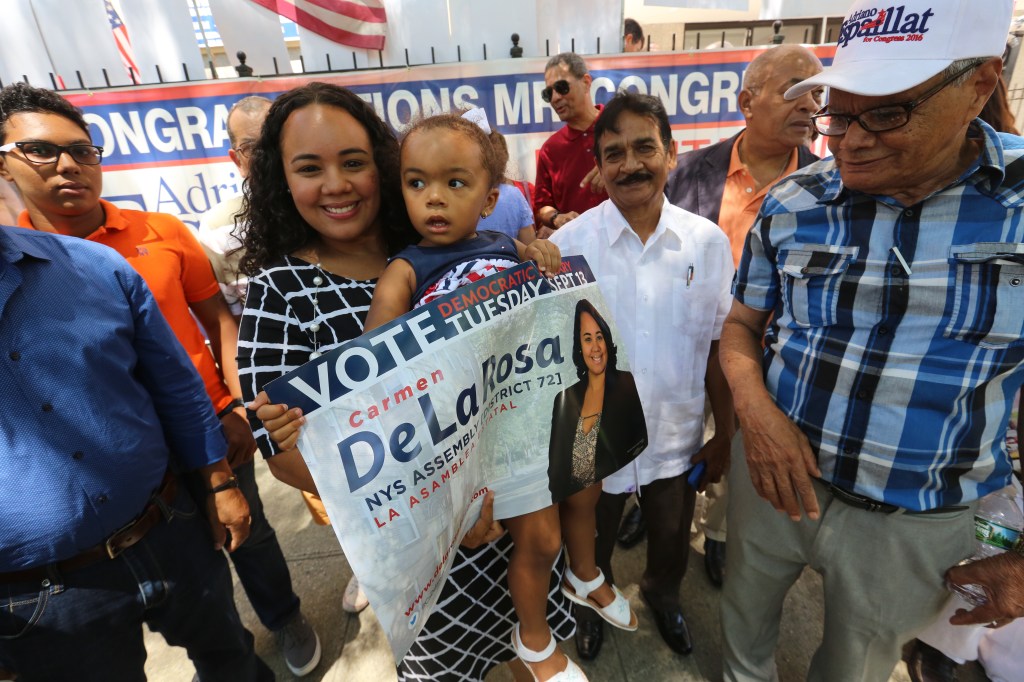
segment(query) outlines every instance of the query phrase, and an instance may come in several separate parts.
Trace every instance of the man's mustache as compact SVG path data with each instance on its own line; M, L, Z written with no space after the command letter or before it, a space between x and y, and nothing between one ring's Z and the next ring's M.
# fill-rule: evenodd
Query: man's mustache
M643 182L647 182L653 179L653 174L646 171L637 171L624 178L616 181L616 185L624 185L635 184Z

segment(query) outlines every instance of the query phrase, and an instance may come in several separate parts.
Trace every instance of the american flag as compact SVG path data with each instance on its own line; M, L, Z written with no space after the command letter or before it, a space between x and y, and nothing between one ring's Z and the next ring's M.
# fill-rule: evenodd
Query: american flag
M386 17L383 0L252 0L257 4L291 20L300 26L340 44L367 49L380 50L384 47L386 24Z
M108 19L123 65L129 73L129 77L138 82L140 78L140 72L136 62L126 27L117 9L110 0L104 0L105 7Z

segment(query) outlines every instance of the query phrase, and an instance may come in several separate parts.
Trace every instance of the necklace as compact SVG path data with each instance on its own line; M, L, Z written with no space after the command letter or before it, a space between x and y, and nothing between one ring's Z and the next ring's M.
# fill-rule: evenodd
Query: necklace
M312 282L316 288L310 297L314 312L313 322L308 329L312 334L313 352L310 353L309 359L313 360L320 357L319 346L317 335L320 329L320 325L319 321L321 314L319 307L319 301L320 287L325 283L325 274L321 266L319 255L314 249L312 256L316 260L311 264L315 271Z

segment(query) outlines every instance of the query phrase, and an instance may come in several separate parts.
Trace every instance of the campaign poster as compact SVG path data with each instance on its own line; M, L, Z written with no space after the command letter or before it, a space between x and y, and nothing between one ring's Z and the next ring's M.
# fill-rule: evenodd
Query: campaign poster
M493 490L495 519L518 516L547 506L629 464L647 443L642 409L629 370L626 352L594 278L583 257L564 258L560 273L543 277L532 261L458 289L307 363L265 387L272 402L301 407L306 417L298 446L312 474L343 549L391 644L396 660L401 660L432 611L460 540L478 518L484 494ZM573 456L573 436L559 461L549 455L554 432L575 433L581 417L590 417L590 433L596 436L590 463ZM600 427L595 432L592 415L581 415L580 383L606 381ZM613 368L606 358L613 347L618 347Z

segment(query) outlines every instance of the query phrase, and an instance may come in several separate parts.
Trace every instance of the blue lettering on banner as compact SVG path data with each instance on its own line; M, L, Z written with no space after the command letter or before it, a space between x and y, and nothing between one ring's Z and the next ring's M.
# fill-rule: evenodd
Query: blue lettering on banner
M225 125L229 107L245 93L94 105L80 100L95 143L105 147L104 163L110 166L154 165L170 162L200 161L226 156L230 146ZM563 126L540 94L544 87L543 76L535 73L349 86L375 108L376 112L397 131L422 114L475 106L484 108L492 124L506 135L552 132ZM621 88L655 95L663 101L672 125L684 125L743 122L736 103L746 63L725 63L592 71L594 100L604 104ZM267 92L267 97L276 97L279 92Z

